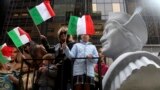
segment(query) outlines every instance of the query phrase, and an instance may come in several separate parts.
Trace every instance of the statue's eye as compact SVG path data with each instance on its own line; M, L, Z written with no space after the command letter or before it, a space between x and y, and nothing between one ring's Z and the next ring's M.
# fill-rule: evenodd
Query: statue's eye
M109 25L106 25L104 32L106 34L114 28L112 24L107 24Z
M109 31L109 29L106 29L105 31L106 35Z
M105 26L103 33L103 34L107 34L108 32L108 30Z

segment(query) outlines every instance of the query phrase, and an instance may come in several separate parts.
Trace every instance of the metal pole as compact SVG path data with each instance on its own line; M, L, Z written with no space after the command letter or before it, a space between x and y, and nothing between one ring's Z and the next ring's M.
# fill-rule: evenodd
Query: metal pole
M30 67L28 67L27 76L26 85L25 89L26 87L26 90L28 90L28 82L30 71Z
M101 58L99 58L98 63L98 72L99 84L99 90L102 90L102 82L101 71L102 67L101 69Z
M23 59L21 62L20 74L19 77L19 89L21 90L23 88L22 83L22 73L23 69L22 71L23 67ZM17 48L18 50L21 54L22 55L23 55L19 48Z
M85 9L85 15L87 12L87 0L84 1Z
M127 9L128 5L128 1L124 0L123 1L124 11L127 12L128 12L128 7Z

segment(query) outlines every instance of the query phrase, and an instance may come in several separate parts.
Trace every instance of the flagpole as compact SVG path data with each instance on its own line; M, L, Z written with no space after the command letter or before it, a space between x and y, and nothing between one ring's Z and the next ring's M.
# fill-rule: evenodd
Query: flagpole
M22 77L23 65L23 59L24 59L26 58L22 57L23 58L21 62L20 75L19 84L20 86L20 90L21 90L21 88L23 88L21 84ZM26 86L24 87L25 89L26 90L28 89L28 81L30 69L30 67L28 67L27 76ZM17 46L17 49L20 53L23 57L23 54Z
M79 42L78 38L78 34L77 37L77 42Z
M41 33L37 25L34 24L38 32L39 36L41 36Z
M21 62L20 74L19 84L21 88L21 81L20 80L22 80L22 74L23 62L23 58ZM23 55L23 54L17 46L15 45L15 46L20 54ZM11 37L10 37L13 43L16 44L14 42ZM10 36L10 35L9 34L9 36Z
M33 22L38 32L38 33L40 37L41 33L37 25L36 26L34 22ZM28 7L27 10L29 11ZM32 19L32 21L33 21L33 20Z
M23 64L23 60L22 58L20 71L19 80L19 85L21 90L22 86L21 84L22 82L21 83L22 78L22 74ZM17 46L17 50L21 53L19 54L23 55L19 48Z
M8 32L8 34L12 41L15 45L15 46L20 54L21 54L21 59L22 57L21 64L20 73L19 78L19 82L18 82L20 86L19 88L21 89L19 90L21 90L22 86L21 83L22 85L22 78L23 64L23 58L24 60L23 54L19 48L21 46L25 44L27 43L21 43L21 45L20 44L16 44L17 42L16 43L14 39L16 38L10 35L12 34L12 33L17 31L18 32L18 33L22 32L22 35L26 35L27 39L28 39L27 44L30 40L30 36L27 34L29 33L27 33L20 28L21 27L17 27L13 29L15 29L15 31L11 30L12 31ZM20 41L25 39L19 39L19 42L22 42ZM19 37L17 38L22 38L20 37ZM20 30L18 31L16 30Z

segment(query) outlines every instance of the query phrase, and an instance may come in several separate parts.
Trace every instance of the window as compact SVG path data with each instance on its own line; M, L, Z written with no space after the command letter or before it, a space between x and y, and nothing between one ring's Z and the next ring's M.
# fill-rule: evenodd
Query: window
M27 13L23 13L20 15L24 16L28 16L28 14Z
M20 15L19 14L16 13L12 16L16 17Z
M120 3L112 3L113 12L120 12Z
M92 4L92 11L95 12L97 11L97 5L96 4Z
M57 16L65 16L66 11L74 11L74 5L72 4L56 4L58 5L54 5L54 9ZM60 9L62 10L59 10Z

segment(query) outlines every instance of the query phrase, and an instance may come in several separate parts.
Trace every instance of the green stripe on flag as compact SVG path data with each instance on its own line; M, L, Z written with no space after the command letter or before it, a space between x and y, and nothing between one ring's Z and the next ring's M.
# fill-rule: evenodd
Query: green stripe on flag
M70 35L77 35L77 27L78 17L74 16L71 16L69 22L68 28L68 32L66 32Z
M37 25L43 22L43 20L41 16L35 6L34 8L33 8L29 10L29 14L30 14L35 24Z
M8 32L8 34L14 43L16 47L20 47L22 44L23 46L23 44L20 39L15 32L15 30L10 30L12 31Z
M0 52L0 63L4 64L8 62L10 61L6 59L2 54L2 52Z

